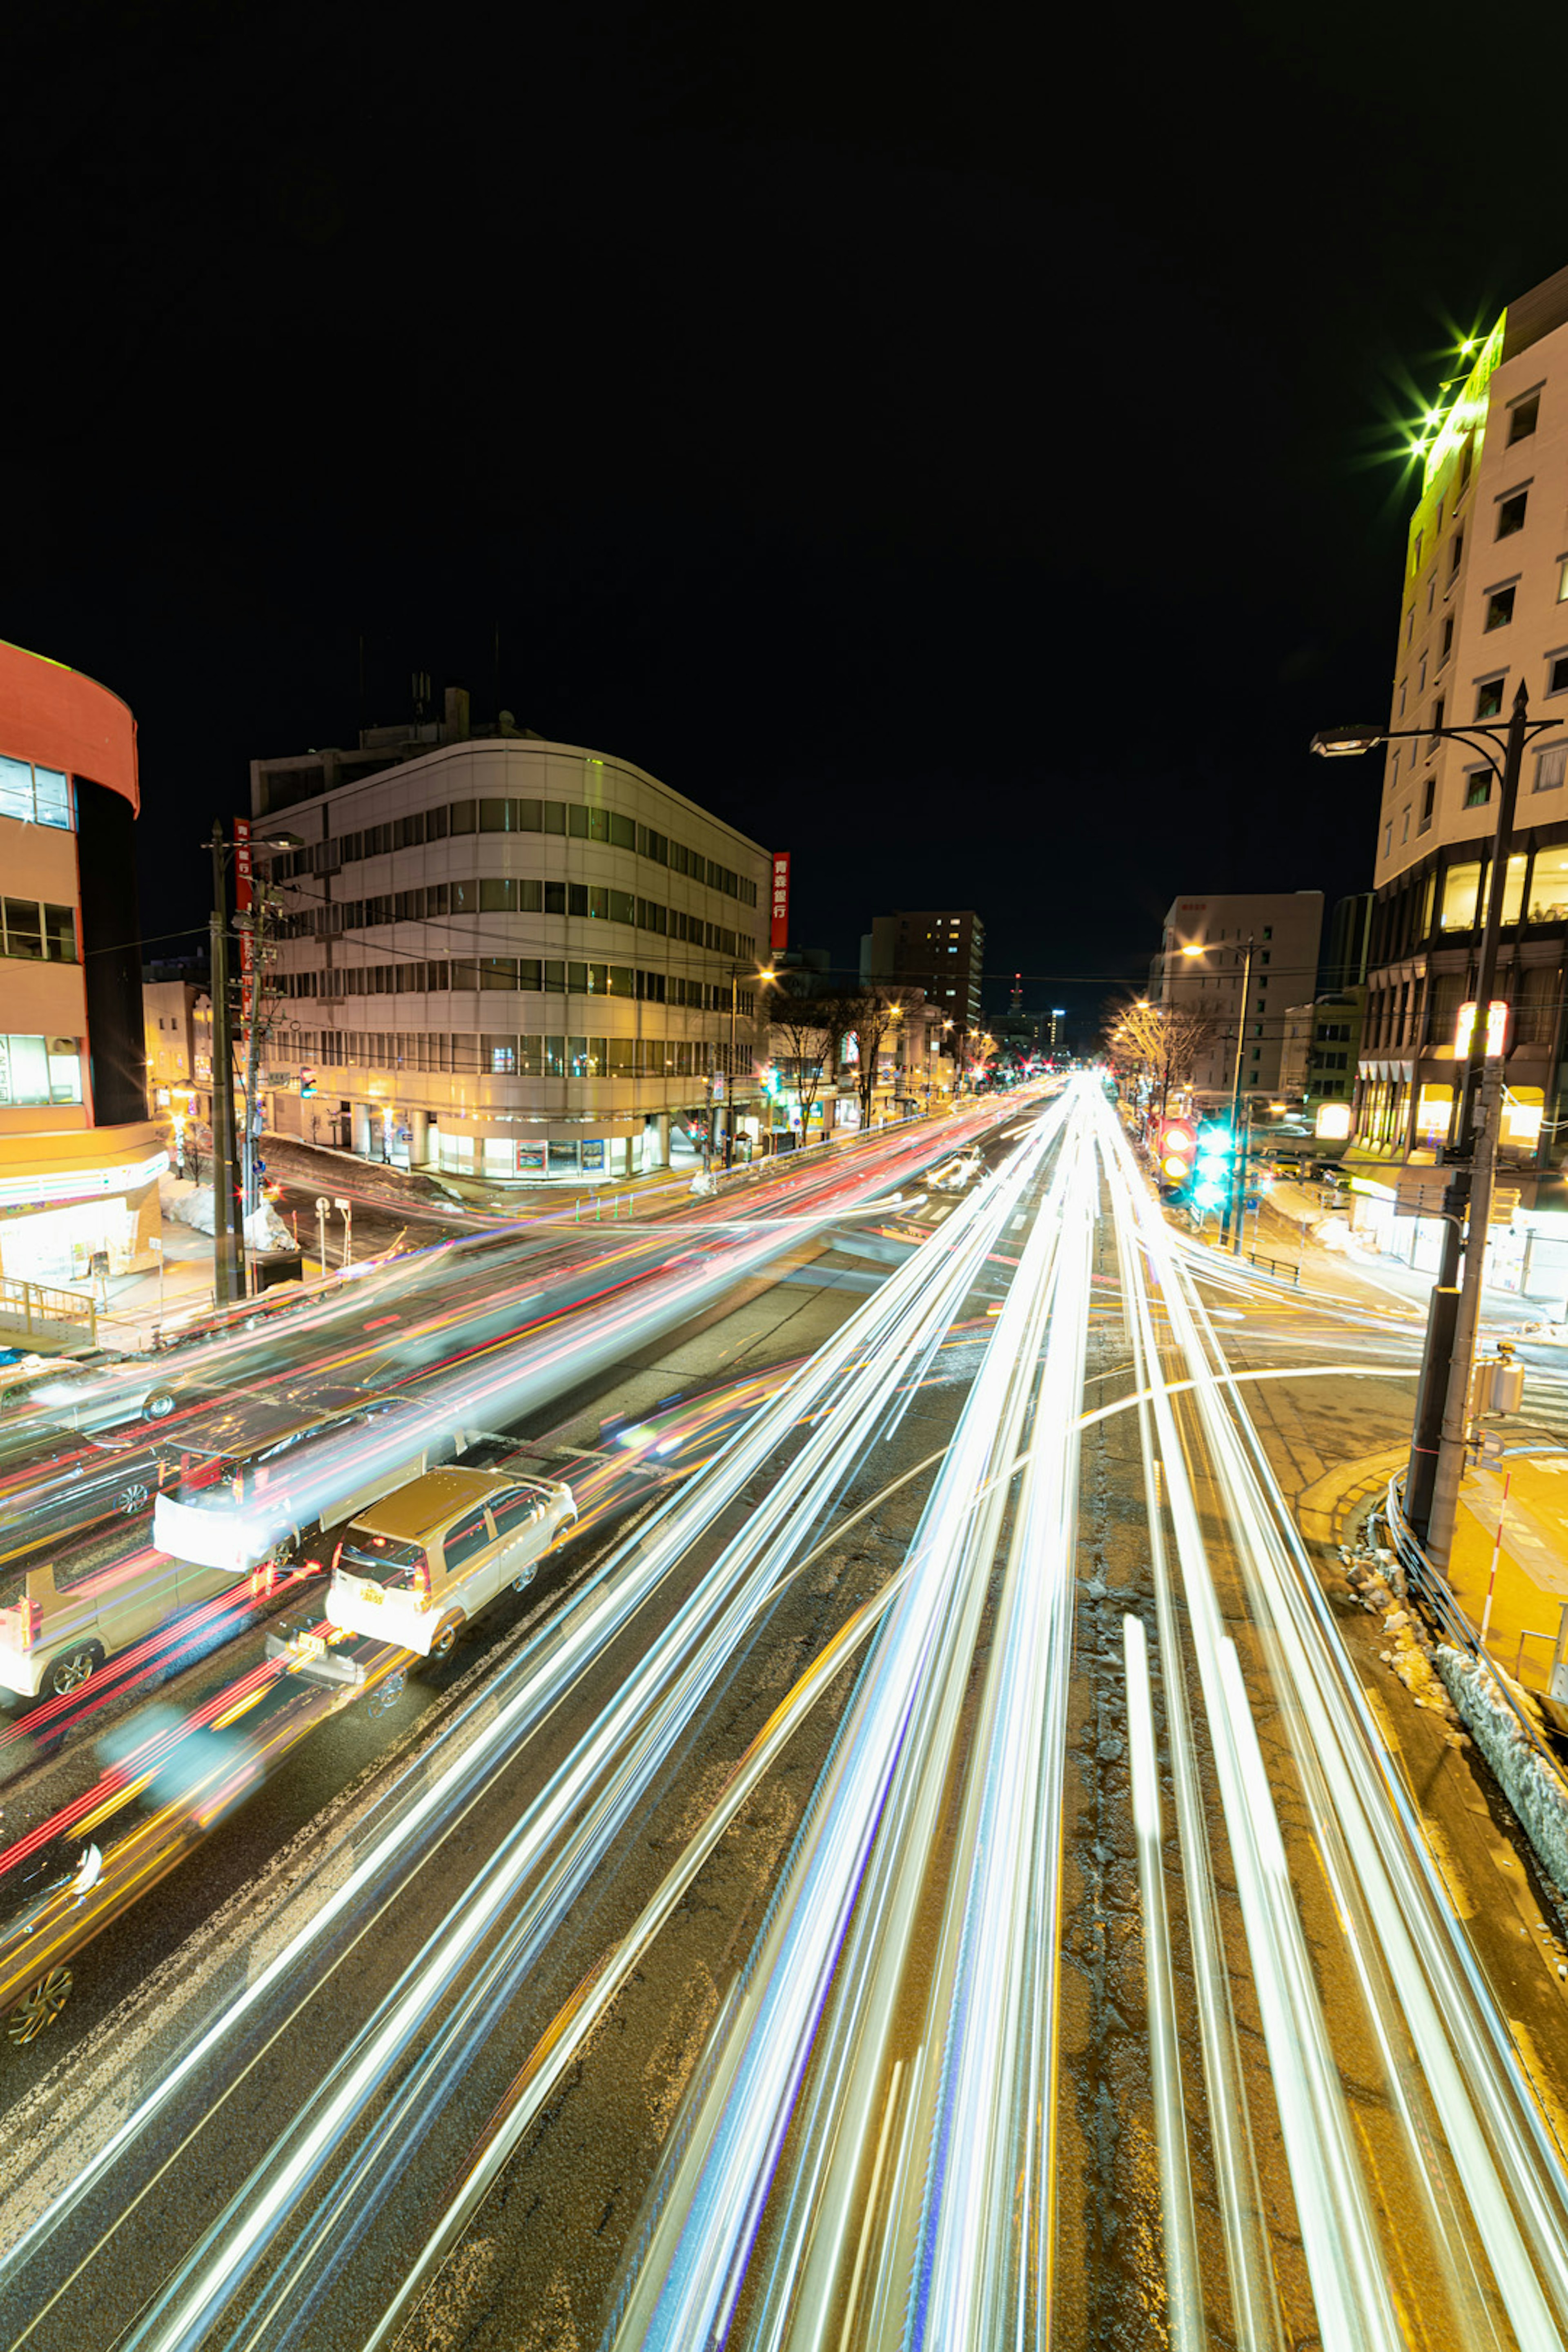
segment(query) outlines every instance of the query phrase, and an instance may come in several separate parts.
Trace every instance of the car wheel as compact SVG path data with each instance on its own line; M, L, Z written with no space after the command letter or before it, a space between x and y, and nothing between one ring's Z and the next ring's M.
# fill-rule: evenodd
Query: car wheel
M121 1494L118 1507L122 1515L129 1516L146 1510L152 1499L151 1490L143 1482L132 1482Z
M15 2046L27 2046L58 2018L69 1997L74 1980L70 1969L58 1966L37 1981L11 2011L7 2023L7 2037Z
M166 1392L156 1392L146 1399L144 1409L148 1416L154 1419L164 1419L174 1412L176 1401L173 1395Z
M444 1661L451 1655L457 1644L460 1620L454 1618L447 1621L438 1628L433 1638L428 1654L431 1661Z
M63 1653L55 1659L47 1675L47 1688L56 1696L66 1696L81 1687L91 1676L103 1661L104 1653L99 1644L90 1642L78 1649Z

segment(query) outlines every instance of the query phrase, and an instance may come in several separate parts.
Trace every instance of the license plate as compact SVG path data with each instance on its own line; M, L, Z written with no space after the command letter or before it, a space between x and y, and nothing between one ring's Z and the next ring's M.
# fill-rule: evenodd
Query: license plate
M328 1653L328 1645L323 1636L312 1633L301 1632L296 1635L294 1645L300 1655L311 1658L324 1658Z
M379 1585L367 1582L360 1587L361 1597L366 1601L378 1605L384 1601L384 1591Z

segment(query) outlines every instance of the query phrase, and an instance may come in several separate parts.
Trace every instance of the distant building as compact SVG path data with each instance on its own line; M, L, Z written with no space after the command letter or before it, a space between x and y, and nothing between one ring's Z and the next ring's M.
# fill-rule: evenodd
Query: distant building
M305 846L268 861L282 908L272 977L280 994L264 1058L272 1127L371 1157L502 1182L627 1173L668 1163L672 1128L696 1145L710 1109L754 1139L763 1131L760 958L770 872L768 851L627 761L527 735L509 717L473 731L465 696L450 691L441 721L363 731L358 752L319 752L252 763L252 811L302 836Z
M1287 1008L1301 1002L1301 991L1316 986L1323 908L1322 894L1306 891L1288 893L1189 895L1173 901L1164 919L1162 948L1151 969L1151 999L1195 1013L1209 1023L1208 1037L1196 1060L1191 1092L1199 1102L1229 1098L1235 1079L1239 1041L1241 1087L1246 1097L1275 1097L1280 1089ZM1247 940L1254 942L1244 1037L1239 1035Z
M1349 1103L1353 1097L1365 992L1356 988L1325 993L1309 1003L1287 1010L1279 1092L1288 1102L1300 1104L1310 1117L1322 1101Z
M88 1289L110 1276L152 1267L161 1232L157 1179L167 1164L163 1134L147 1116L132 827L140 806L135 722L130 709L108 689L56 661L0 643L0 956L6 1030L0 1034L0 1271L8 1280Z
M952 1025L952 1037L960 1042L983 1029L981 1000L984 973L984 924L973 910L901 911L874 918L872 929L861 942L861 980L919 987Z
M211 997L205 982L184 978L143 980L142 987L147 1086L153 1114L171 1128L174 1164L183 1172L195 1174L196 1152L211 1149L212 1087Z

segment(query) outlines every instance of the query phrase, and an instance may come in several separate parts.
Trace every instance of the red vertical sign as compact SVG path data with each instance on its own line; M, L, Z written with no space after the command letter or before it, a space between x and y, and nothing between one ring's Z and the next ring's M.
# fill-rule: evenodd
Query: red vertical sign
M790 874L791 856L787 851L773 854L770 946L773 954L782 952L788 944Z
M237 913L248 913L253 905L251 835L250 820L237 817L234 821ZM247 1025L250 1020L253 963L251 928L247 925L239 926L242 1022Z

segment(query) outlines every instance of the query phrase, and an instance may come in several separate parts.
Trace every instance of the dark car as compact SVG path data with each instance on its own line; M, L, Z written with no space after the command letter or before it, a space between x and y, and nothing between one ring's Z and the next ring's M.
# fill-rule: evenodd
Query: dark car
M0 1560L13 1559L116 1516L132 1517L150 1509L158 1493L178 1475L178 1454L139 1427L90 1436L79 1431L34 1422L7 1433L0 1447Z

